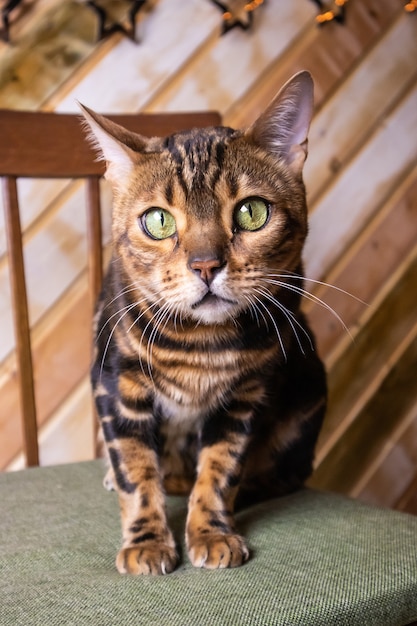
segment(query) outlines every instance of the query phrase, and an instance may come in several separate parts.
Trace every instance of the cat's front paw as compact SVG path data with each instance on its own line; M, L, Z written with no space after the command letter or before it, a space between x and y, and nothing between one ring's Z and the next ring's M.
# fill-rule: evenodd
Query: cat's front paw
M174 570L178 562L178 556L176 550L172 546L154 541L148 541L139 547L133 546L122 548L119 552L116 559L116 565L119 573L123 574L142 575L161 575L170 573Z
M207 533L209 534L200 535L188 541L188 552L190 560L195 567L203 567L209 569L236 567L241 565L247 561L249 557L249 551L244 540L240 535L229 533L225 534L219 533Z

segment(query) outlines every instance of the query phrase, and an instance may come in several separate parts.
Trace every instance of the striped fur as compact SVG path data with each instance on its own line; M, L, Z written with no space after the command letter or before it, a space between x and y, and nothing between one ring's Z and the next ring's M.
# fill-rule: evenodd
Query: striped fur
M300 309L302 286L301 252L307 232L307 213L301 172L306 155L306 137L312 109L312 79L304 71L287 83L264 114L245 132L222 127L187 131L160 140L135 136L85 108L85 116L108 164L107 175L114 187L113 254L98 304L95 322L95 356L91 374L94 394L111 465L110 481L119 494L124 542L116 560L120 573L163 574L173 570L178 561L175 543L165 515L164 492L190 492L186 537L189 557L195 566L214 568L239 566L248 559L248 547L233 525L234 506L284 493L300 487L311 472L314 447L325 409L326 387L323 367L314 350L314 340ZM267 209L261 225L249 231L237 221L237 212L243 200L262 198ZM149 232L146 220L152 206L166 211L157 226L165 225L167 215L174 218L175 232L158 240Z

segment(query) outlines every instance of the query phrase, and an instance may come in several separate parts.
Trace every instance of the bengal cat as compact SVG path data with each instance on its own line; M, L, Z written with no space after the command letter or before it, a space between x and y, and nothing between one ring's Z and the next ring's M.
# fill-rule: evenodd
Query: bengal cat
M126 130L88 109L83 110L94 140L107 164L106 174L114 190L113 253L98 304L95 322L95 354L91 381L121 509L123 543L115 564L122 574L164 574L173 571L179 559L165 511L164 494L190 492L185 539L189 557L195 567L218 568L241 566L249 557L248 547L234 526L234 507L289 492L300 487L311 473L314 448L326 405L325 372L314 348L314 340L300 307L303 285L301 253L307 232L307 212L302 170L307 153L307 134L313 108L313 84L310 74L302 71L289 81L255 123L246 131L220 127L180 132L169 137L148 139Z

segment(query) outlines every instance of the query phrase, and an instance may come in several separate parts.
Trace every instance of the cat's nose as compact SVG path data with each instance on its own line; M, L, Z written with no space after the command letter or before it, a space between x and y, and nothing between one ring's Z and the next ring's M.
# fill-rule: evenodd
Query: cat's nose
M192 271L198 274L201 279L209 286L214 277L217 270L222 267L223 264L219 258L213 258L205 259L197 258L190 261L189 266Z

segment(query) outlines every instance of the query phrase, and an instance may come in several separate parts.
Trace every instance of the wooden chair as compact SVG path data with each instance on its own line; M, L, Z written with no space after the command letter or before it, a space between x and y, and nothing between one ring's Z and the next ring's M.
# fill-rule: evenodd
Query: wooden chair
M91 309L92 311L101 285L103 261L99 180L104 171L103 163L97 161L96 155L87 143L80 116L37 112L26 112L3 110L0 114L0 174L2 178L6 229L9 260L12 298L21 405L23 420L24 446L28 466L39 465L39 459L35 396L25 273L23 260L22 237L17 189L17 178L81 178L87 181L87 194L86 201L89 283ZM183 128L220 124L220 115L212 111L204 113L119 115L110 116L113 120L136 132L149 136L169 134Z
M238 514L237 522L254 551L249 562L239 569L214 572L194 570L188 562L182 538L187 506L186 498L174 497L167 498L168 517L183 554L182 565L168 577L148 578L121 577L115 570L114 559L120 539L117 498L100 487L104 471L100 460L67 465L27 469L0 475L0 589L1 623L7 626L22 623L35 626L47 624L112 625L137 624L167 626L242 624L330 626L336 624L388 626L416 624L417 616L417 518L404 514L370 507L341 496L306 489L285 498L263 503ZM28 312L22 246L22 237L16 181L18 177L66 177L87 179L87 214L90 307L95 300L102 276L102 257L99 182L103 169L85 140L77 115L0 111L0 175L3 183L18 362L20 377L27 464L33 466L39 462ZM216 113L111 116L114 120L144 135L163 135L185 127L217 124L221 121Z

